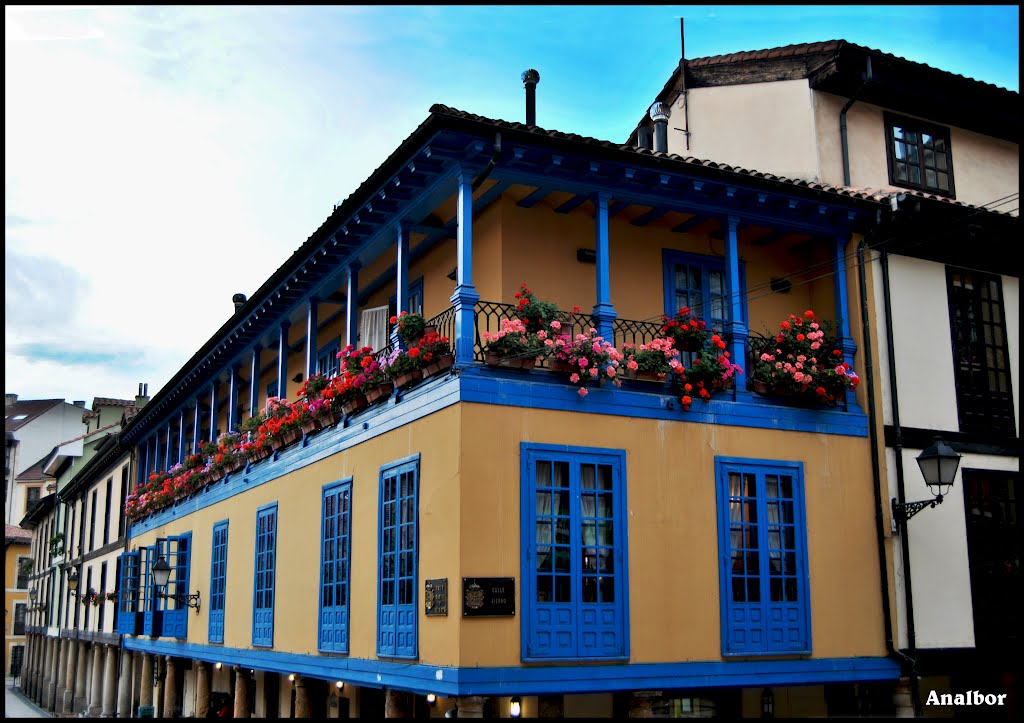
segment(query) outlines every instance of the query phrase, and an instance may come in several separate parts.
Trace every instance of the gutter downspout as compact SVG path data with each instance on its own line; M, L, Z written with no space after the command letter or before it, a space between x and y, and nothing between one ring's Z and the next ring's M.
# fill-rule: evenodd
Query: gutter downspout
M496 131L493 152L488 164L472 183L472 190L476 191L488 177L496 165L501 152L501 133Z
M851 183L849 157L849 149L846 116L847 112L858 99L861 93L873 79L871 60L870 56L866 58L867 64L866 70L862 84L852 95L842 108L839 116L843 170L843 185L848 187Z
M889 655L900 659L902 668L910 673L912 689L912 700L916 716L920 715L919 697L916 692L916 660L906 655L895 646L893 637L887 559L885 549L885 534L883 505L887 495L883 496L880 460L878 448L877 416L874 389L874 373L870 327L870 312L867 293L865 251L868 247L868 238L876 233L873 228L859 243L857 248L858 268L858 284L860 295L864 350L864 373L866 385L873 486L875 509L876 537L880 567L882 607L886 649ZM888 324L888 307L887 303L887 336L891 337Z

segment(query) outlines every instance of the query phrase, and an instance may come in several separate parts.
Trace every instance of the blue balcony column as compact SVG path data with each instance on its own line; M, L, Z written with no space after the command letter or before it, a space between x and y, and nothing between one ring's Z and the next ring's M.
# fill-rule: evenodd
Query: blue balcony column
M149 450L148 441L138 446L138 484L145 484L148 480Z
M350 345L355 346L359 340L358 327L358 280L360 265L358 262L351 262L348 267L348 284L346 300L346 346Z
M163 467L165 470L173 466L172 457L173 452L172 445L172 435L170 422L168 422L165 431L165 440L164 463Z
M215 442L217 438L217 428L216 428L218 412L218 398L220 382L215 378L210 385L210 394L211 398L210 413L210 418L209 441Z
M596 302L592 313L599 335L610 342L614 342L614 322L617 316L610 299L609 236L608 238L609 218L608 208L611 194L604 192L599 192L594 196L595 211L596 292Z
M317 369L318 343L318 308L319 300L314 296L308 300L307 309L306 342L305 375L306 379L316 373Z
M226 431L233 431L236 427L238 423L237 415L238 375L239 368L238 365L232 365L229 369L229 379L227 419L227 427Z
M287 396L288 353L289 349L288 342L288 334L290 327L290 322L284 321L280 326L278 345L278 372L277 379L278 383L277 396L284 400Z
M409 291L409 242L410 228L409 223L403 220L396 225L397 236L396 241L397 252L396 263L396 315L404 311L408 311ZM401 345L401 341L398 335L397 323L390 331L390 342L395 345Z
M835 279L834 288L835 294L836 324L835 332L845 360L852 364L857 348L852 338L850 327L849 297L847 280L846 249L849 239L840 235L836 240L834 263Z
M738 244L738 235L739 217L729 215L726 220L725 258L724 262L727 281L727 289L730 306L730 321L725 325L729 343L728 349L732 362L744 368L744 373L748 373L745 351L748 334L748 329L743 320L743 310L744 300L741 295Z
M259 394L259 384L261 364L260 364L262 349L262 345L255 345L252 353L250 379L249 396L249 416L252 417L256 415L258 410Z
M179 429L178 434L178 443L176 453L176 462L181 463L184 461L185 451L186 428L185 423L185 409L183 408L179 410L179 416L178 425Z
M202 440L200 439L201 431L201 399L197 396L195 400L194 418L193 422L192 453L196 453Z
M147 476L155 472L159 469L158 446L158 439L156 435L153 435L150 440L150 444L151 448L149 460L150 460L149 468Z
M475 304L481 299L473 284L472 275L472 177L461 167L457 174L457 285L450 299L454 307L455 315L455 340L456 364L462 367L472 365L474 358L475 332Z

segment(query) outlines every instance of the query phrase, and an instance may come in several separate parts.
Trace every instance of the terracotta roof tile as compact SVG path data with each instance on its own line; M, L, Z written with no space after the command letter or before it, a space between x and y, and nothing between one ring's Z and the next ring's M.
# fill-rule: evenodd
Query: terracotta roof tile
M32 539L32 533L16 525L5 524L5 541L9 543L13 542L30 543Z
M96 406L115 406L126 407L134 405L134 399L130 400L98 397L94 397L92 407L95 411Z
M44 399L42 400L20 400L10 405L5 407L5 431L15 431L24 426L40 415L57 405L63 403L64 399ZM21 419L14 419L22 415L26 415Z

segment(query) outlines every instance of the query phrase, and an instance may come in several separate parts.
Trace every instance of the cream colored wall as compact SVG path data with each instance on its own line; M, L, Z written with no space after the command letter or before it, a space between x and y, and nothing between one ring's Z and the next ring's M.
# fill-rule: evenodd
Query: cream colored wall
M717 518L714 460L715 455L804 462L813 658L885 655L868 439L604 416L599 424L573 413L463 404L463 437L474 441L462 447L461 537L475 544L461 546L460 575L520 576L520 441L627 450L626 492L629 509L629 554L631 663L721 660ZM520 657L520 620L513 618L482 618L466 622L461 635L460 661L463 666L518 665ZM472 433L487 428L486 435Z
M936 123L949 129L956 201L980 206L1019 192L1019 145L945 124ZM859 187L890 188L883 107L857 101L847 113L851 185ZM839 114L846 98L814 90L813 95L816 135L821 158L821 178L836 185L843 183L841 147L839 129ZM1014 203L995 208L1007 212L1018 205ZM918 118L911 114L897 113L903 117Z
M817 179L819 165L814 140L815 119L812 111L810 87L805 79L690 89L686 95L690 104L688 117L690 134L689 149L684 134L674 129L684 127L683 95L674 103L669 121L668 148L670 153L705 159L792 178Z
M350 655L359 658L375 658L376 645L377 535L379 467L420 452L420 548L417 596L420 610L419 635L422 662L443 665L457 664L458 616L426 619L422 612L422 579L446 576L456 581L459 538L451 529L459 507L457 480L459 472L459 409L453 406L437 413L181 519L175 520L131 540L132 550L152 544L156 538L192 532L190 589L199 591L205 603L209 598L209 577L213 524L229 519L227 591L224 646L246 648L252 644L252 603L256 512L259 507L277 501L278 517L274 650L304 654L317 654L317 631L320 529L319 520L323 485L353 477ZM188 642L205 645L208 639L208 614L189 616Z

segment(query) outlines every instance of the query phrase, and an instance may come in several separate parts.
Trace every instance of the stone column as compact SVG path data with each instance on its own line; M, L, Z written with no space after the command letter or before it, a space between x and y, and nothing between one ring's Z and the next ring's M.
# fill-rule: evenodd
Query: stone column
M91 683L88 708L87 713L87 717L95 717L99 716L102 710L103 680L103 645L94 642L91 670Z
M311 708L308 691L303 677L297 674L293 683L295 690L295 718L311 718Z
M251 715L249 707L247 682L248 676L247 670L235 665L234 670L236 674L235 681L233 718L249 718Z
M43 648L45 652L42 667L40 673L40 684L37 689L36 696L36 700L42 708L47 708L46 696L50 686L52 673L52 668L54 653L54 637L45 636Z
M404 692L392 689L386 689L385 694L385 718L407 718L412 716L409 694ZM298 710L298 704L295 709Z
M27 697L31 697L31 687L34 671L37 644L35 635L29 634L26 639L26 659L23 667L21 687L22 691Z
M177 686L176 675L176 659L171 656L166 656L165 661L166 661L164 678L163 718L173 718L177 717L176 710Z
M154 688L153 695L154 717L159 718L163 717L163 701L164 679L164 667L162 658L158 655L153 655L154 675Z
M73 713L73 701L74 695L75 673L78 655L79 644L77 640L68 639L68 652L66 657L65 676L65 681L60 703L60 713L66 715Z
M896 683L894 689L893 698L895 709L895 717L903 717L914 718L914 711L912 697L910 687L910 679L906 677L901 677Z
M116 717L117 665L117 648L111 644L106 647L103 673L101 711L102 717Z
M117 682L117 718L130 718L132 709L133 653L122 648L120 652L120 671Z
M475 718L483 718L483 706L486 699L482 696L467 696L458 698L458 717Z
M140 703L143 674L143 660L146 654L136 650L133 655L134 661L133 666L133 674L131 684L132 689L131 696L131 709L136 716ZM150 669L150 677L153 673Z
M211 685L209 665L203 661L194 661L194 665L196 680L196 705L195 718L204 719L209 715L210 699L210 689Z
M55 637L52 644L53 648L52 662L49 674L49 681L45 695L45 709L51 712L55 711L57 697L56 696L58 679L61 669L61 656L65 653L63 642L59 637Z
M56 672L56 684L54 700L54 712L59 713L63 711L63 703L67 680L66 673L69 667L69 656L72 643L72 640L64 637L61 641L60 654Z
M140 691L139 706L153 706L154 679L153 664L153 657L147 653L142 653L141 673L139 689Z
M88 681L87 677L89 654L89 646L84 640L79 640L77 644L77 659L75 675L75 681L73 689L73 704L72 713L80 712L85 710L88 698L88 691L87 687Z

